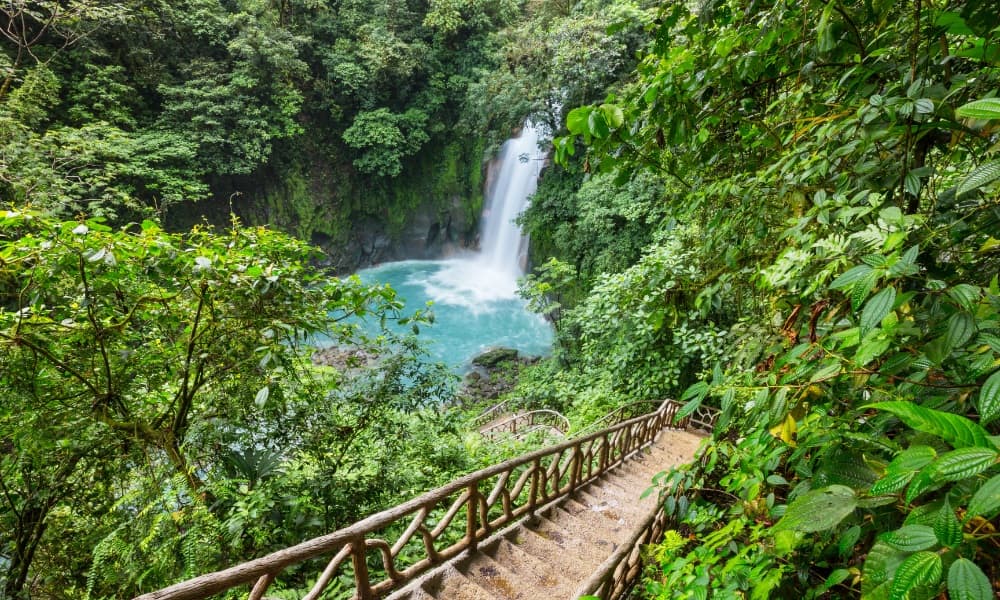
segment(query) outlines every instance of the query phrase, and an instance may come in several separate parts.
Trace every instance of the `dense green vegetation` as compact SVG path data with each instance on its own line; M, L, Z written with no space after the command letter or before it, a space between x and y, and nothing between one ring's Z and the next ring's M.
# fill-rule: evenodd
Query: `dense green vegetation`
M451 375L421 362L414 339L363 335L345 316L423 323L387 289L327 278L310 264L354 264L365 251L353 229L401 232L416 211L477 213L484 155L527 117L554 129L554 158L523 221L532 236L535 267L522 292L557 328L554 357L524 371L513 397L562 410L580 424L629 402L675 397L722 411L718 428L695 465L659 477L673 524L650 558L640 594L652 598L994 598L1000 582L1000 156L1000 11L991 0L591 1L442 0L125 3L14 1L0 7L0 203L0 302L0 595L12 598L123 598L329 531L502 455L464 436L458 415L437 407L453 394ZM308 341L321 334L360 350L336 368L314 366ZM297 237L224 219L230 205L251 223L272 223ZM293 571L274 594L298 598L304 582ZM217 225L187 227L205 214Z
M554 141L557 160L569 171L546 178L525 222L535 239L539 271L526 282L524 294L556 319L561 340L558 358L523 381L521 393L587 415L624 402L676 394L691 412L704 403L722 409L718 430L696 465L663 478L674 528L653 552L644 592L656 598L816 597L919 598L992 598L999 587L1000 437L1000 293L998 267L1000 164L997 159L1000 12L991 1L761 3L739 0L663 4L644 56L633 76L602 99L567 112L567 135Z
M492 69L498 58L490 34L520 14L514 0L463 2L352 1L126 2L79 0L69 3L45 1L7 3L0 11L4 44L0 64L0 200L73 217L79 212L123 221L160 214L176 227L198 222L204 214L223 226L231 208L252 223L269 223L325 245L334 263L351 269L372 254L371 237L396 237L419 210L435 216L460 243L476 225L481 195L483 125L467 99L480 71Z

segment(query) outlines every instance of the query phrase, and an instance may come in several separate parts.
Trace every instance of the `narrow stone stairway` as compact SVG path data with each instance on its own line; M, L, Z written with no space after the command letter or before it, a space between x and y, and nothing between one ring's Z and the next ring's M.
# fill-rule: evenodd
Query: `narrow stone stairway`
M642 493L651 486L654 475L675 465L690 461L703 437L686 431L665 430L653 444L619 466L555 504L483 542L473 551L467 551L390 596L390 600L496 600L571 599L575 591L635 530L656 505L656 493L640 500Z

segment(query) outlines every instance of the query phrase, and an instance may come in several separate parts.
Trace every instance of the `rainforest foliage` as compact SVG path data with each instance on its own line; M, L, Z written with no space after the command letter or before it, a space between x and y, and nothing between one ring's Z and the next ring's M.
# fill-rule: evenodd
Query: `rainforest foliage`
M350 227L371 219L386 236L398 232L419 209L432 213L453 211L471 228L478 217L482 163L481 124L467 105L470 87L498 58L490 35L521 12L517 1L436 2L395 0L318 2L310 0L255 1L112 2L108 0L18 1L0 7L0 200L69 216L81 213L127 221L161 213L179 226L210 216L222 226L231 208L251 221L279 226L338 250L357 237Z
M600 414L610 405L674 395L685 402L685 414L709 405L721 411L716 431L694 466L660 477L673 523L663 543L652 549L643 592L654 598L790 598L794 597L993 598L1000 587L1000 427L1000 157L996 154L1000 110L1000 13L995 2L966 0L752 2L743 0L664 3L649 34L649 46L633 75L598 101L567 109L566 134L554 140L555 157L564 170L546 178L524 222L534 239L537 272L525 282L524 295L555 319L561 341L556 358L522 383L524 393L584 414Z
M429 315L404 308L391 289L330 278L310 265L326 261L307 241L347 254L357 250L351 231L372 222L398 232L416 209L478 211L483 155L528 117L553 129L553 160L522 223L531 236L534 268L521 289L531 306L551 319L559 336L552 358L524 372L515 396L586 422L628 403L678 397L688 413L713 406L721 416L695 464L657 477L673 523L662 542L650 548L641 594L651 598L993 598L1000 587L1000 128L1000 10L992 0L636 1L497 0L53 2L0 4L0 224L0 597L124 598L328 532L496 458L505 451L464 435L457 413L438 409L453 393L451 375L422 361L414 339L364 334L356 319L423 323ZM313 365L310 346L320 335L358 350L335 368ZM306 578L294 571L275 585L274 596L301 598ZM252 223L222 219L231 207ZM253 225L277 224L296 237Z

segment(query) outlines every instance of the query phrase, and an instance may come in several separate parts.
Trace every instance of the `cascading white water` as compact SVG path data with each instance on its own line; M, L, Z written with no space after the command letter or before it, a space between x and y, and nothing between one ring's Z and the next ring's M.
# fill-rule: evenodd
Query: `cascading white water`
M540 167L537 130L529 121L522 129L520 135L505 142L497 159L493 183L488 191L481 222L481 235L480 252L475 256L447 261L447 267L430 276L427 281L428 293L436 302L466 305L479 312L490 302L516 298L517 280L524 272L526 241L515 219L527 207L530 197L536 190Z
M527 122L518 137L506 141L491 171L492 175L482 218L480 252L459 258L435 261L405 261L388 264L359 272L365 282L389 283L412 308L420 307L426 301L433 301L436 323L420 335L429 341L430 355L460 371L468 367L468 361L487 348L499 346L517 349L528 354L545 354L551 346L552 327L540 316L527 310L525 301L517 296L517 279L523 274L525 239L514 219L527 207L531 195L535 192L541 163L537 144L539 133L531 124Z
M539 171L538 146L538 132L530 122L525 124L518 138L509 139L503 146L498 159L499 169L494 186L485 203L485 208L481 224L481 262L497 272L509 273L515 279L524 273L524 261L525 239L515 220L527 207L530 197L536 190Z

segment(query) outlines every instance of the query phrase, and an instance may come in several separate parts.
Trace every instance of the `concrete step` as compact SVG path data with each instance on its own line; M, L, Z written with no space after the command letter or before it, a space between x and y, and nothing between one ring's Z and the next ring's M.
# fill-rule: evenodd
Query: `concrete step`
M554 597L561 594L562 589L574 590L578 584L577 576L561 568L550 560L542 560L530 554L517 546L505 536L480 550L485 554L517 574L534 573L541 579L539 587L545 589L553 587L553 593L549 597Z
M542 597L551 598L569 595L573 590L572 584L556 578L542 574L531 569L516 570L516 565L503 564L485 553L479 552L457 567L466 578L492 593L495 597L504 600L529 600Z
M446 567L425 582L421 590L436 600L496 600L495 596L488 591L467 578L452 565L446 565Z
M565 546L560 546L552 537L550 532L538 532L526 526L522 526L510 533L504 538L506 542L519 551L530 556L536 560L550 565L554 568L565 574L566 578L579 581L584 580L591 572L591 568L576 556L568 552Z
M597 486L584 491L578 491L572 496L576 501L584 505L591 510L601 512L607 510L611 510L630 517L639 517L646 513L645 507L629 494L621 494L611 493L605 488Z

